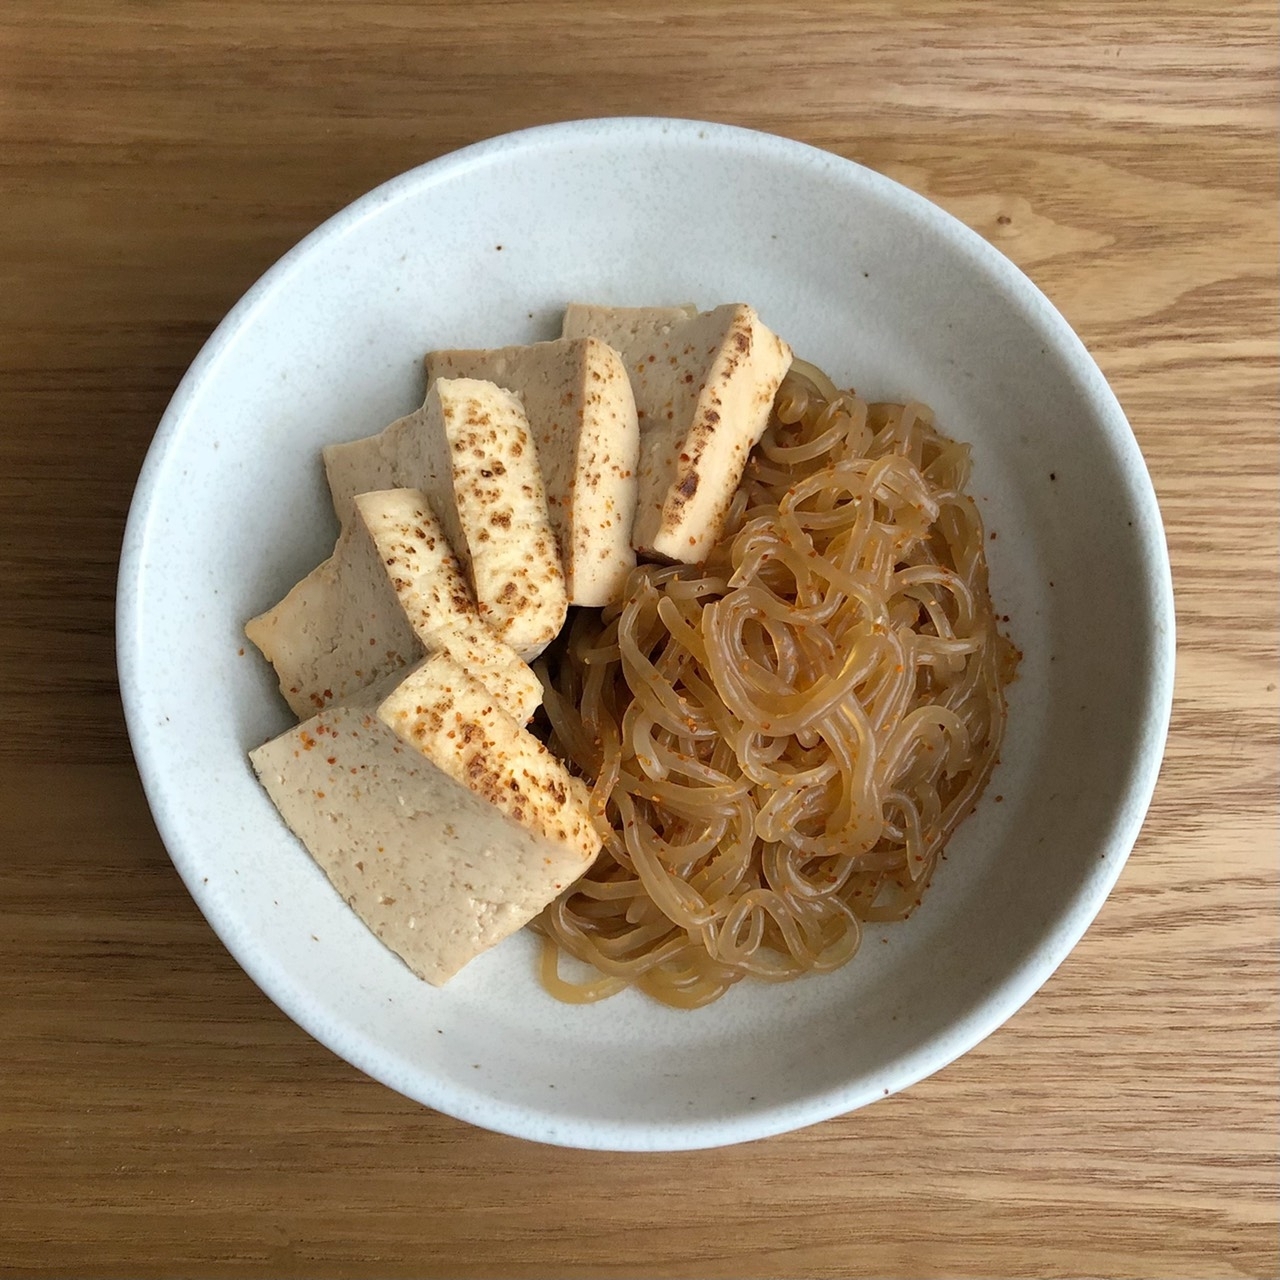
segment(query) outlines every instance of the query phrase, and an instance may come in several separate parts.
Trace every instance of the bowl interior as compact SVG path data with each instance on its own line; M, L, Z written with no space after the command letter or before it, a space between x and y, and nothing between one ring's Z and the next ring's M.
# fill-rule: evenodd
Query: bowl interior
M274 267L222 324L174 397L140 481L122 563L119 610L121 678L135 751L162 835L197 902L240 963L288 1014L339 1054L400 1091L467 1120L523 1136L580 1146L670 1149L746 1139L812 1122L898 1089L952 1059L997 1026L1043 982L1096 913L1135 837L1155 778L1167 720L1172 664L1171 600L1159 513L1135 442L1100 374L1060 317L1005 259L938 209L876 174L796 143L726 127L624 119L535 130L478 146L400 177L337 216ZM418 982L351 914L280 820L251 773L245 752L289 723L270 672L240 628L329 553L336 530L322 476L320 446L374 432L421 401L420 355L431 346L489 345L554 337L563 305L574 298L624 305L747 301L806 358L873 397L919 396L933 405L945 430L974 444L974 485L989 527L993 594L1023 655L1002 762L978 811L958 832L922 908L907 924L868 930L860 956L841 973L779 987L743 984L711 1008L688 1015L628 994L585 1009L557 1005L536 982L533 940L520 935L475 962L441 991Z

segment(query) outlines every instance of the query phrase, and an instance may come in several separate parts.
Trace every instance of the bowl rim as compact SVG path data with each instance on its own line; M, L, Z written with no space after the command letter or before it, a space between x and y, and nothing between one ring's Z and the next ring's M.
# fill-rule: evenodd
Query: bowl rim
M283 1013L323 1044L381 1083L456 1118L508 1135L574 1148L639 1151L699 1149L758 1139L815 1124L907 1087L960 1057L1001 1026L1051 977L1096 917L1123 869L1146 817L1161 766L1171 717L1176 636L1171 568L1155 489L1131 427L1102 372L1068 322L1026 274L979 234L917 192L853 160L781 135L720 123L661 116L612 116L545 124L496 136L437 157L385 181L324 220L266 270L217 325L181 379L164 412L140 470L127 520L117 573L116 652L119 683L129 738L153 819L171 860L205 918L243 970ZM909 1053L888 1088L870 1091L854 1082L753 1114L692 1121L687 1127L631 1121L559 1123L552 1132L534 1111L433 1082L410 1090L374 1044L352 1054L353 1030L306 1007L282 982L283 975L206 903L193 859L199 855L172 815L160 754L141 716L146 660L139 641L146 550L158 481L192 404L215 373L227 349L267 299L301 269L315 248L343 235L387 206L499 159L579 142L654 140L664 133L682 144L703 142L718 150L805 164L833 176L865 184L918 218L927 217L1065 356L1112 444L1126 459L1125 481L1130 501L1152 521L1160 536L1151 541L1143 566L1148 579L1153 645L1135 757L1131 760L1125 805L1119 805L1106 845L1108 855L1031 954L949 1028L946 1048Z

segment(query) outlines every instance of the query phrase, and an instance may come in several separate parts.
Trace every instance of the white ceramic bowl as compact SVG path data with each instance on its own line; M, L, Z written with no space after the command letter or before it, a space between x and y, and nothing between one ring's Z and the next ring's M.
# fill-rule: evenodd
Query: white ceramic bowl
M922 198L859 165L788 140L723 126L659 119L614 119L536 128L465 149L392 180L328 221L273 267L229 314L191 367L166 412L138 484L122 557L118 602L119 668L132 743L158 827L193 897L234 956L282 1010L342 1057L407 1096L478 1125L545 1142L606 1149L677 1149L730 1143L792 1129L865 1105L940 1068L997 1028L1049 977L1096 915L1134 842L1155 782L1170 711L1174 639L1169 567L1153 488L1123 413L1080 341L1036 288L994 248ZM699 1013L673 1012L630 992L592 1007L562 1007L538 987L532 938L520 934L471 964L442 991L419 982L350 912L272 809L245 754L290 722L267 665L242 638L242 624L326 556L336 531L322 478L321 445L374 432L421 401L420 355L434 345L492 345L554 337L563 303L574 298L628 305L746 300L804 356L875 397L918 396L933 404L946 431L975 445L975 485L989 526L993 592L1025 657L1011 696L1005 757L978 812L960 830L922 909L906 924L868 930L862 954L842 972L780 987L745 984Z

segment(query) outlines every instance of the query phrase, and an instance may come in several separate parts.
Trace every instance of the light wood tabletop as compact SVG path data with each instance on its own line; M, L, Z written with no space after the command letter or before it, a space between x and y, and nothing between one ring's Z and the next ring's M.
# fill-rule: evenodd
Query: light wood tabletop
M697 3L290 0L11 0L0 12L0 709L0 1275L263 1276L1275 1276L1277 1239L1277 22L1273 3ZM324 218L387 177L469 142L539 122L625 113L735 122L795 137L867 164L937 201L1013 258L1064 312L1109 377L1147 457L1166 521L1178 605L1179 671L1167 758L1144 833L1097 923L1042 991L1000 1031L941 1073L868 1109L794 1134L717 1152L627 1157L545 1148L484 1132L425 1109L362 1076L289 1022L235 965L188 897L153 827L129 752L115 679L112 619L116 561L134 479L169 395L219 318L272 261Z

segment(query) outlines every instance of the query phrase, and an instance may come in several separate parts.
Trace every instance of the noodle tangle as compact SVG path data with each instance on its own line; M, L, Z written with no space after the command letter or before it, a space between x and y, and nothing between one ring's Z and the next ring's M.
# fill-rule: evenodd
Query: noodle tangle
M641 564L630 576L622 602L605 610L580 610L542 665L549 746L592 785L592 809L606 846L592 869L540 915L543 984L561 1000L591 1002L633 985L669 1005L698 1008L749 975L772 983L840 967L856 953L864 923L904 919L919 904L947 839L976 803L997 758L1005 717L1002 685L1012 671L1014 651L998 630L988 590L982 521L968 494L969 451L939 433L923 404L873 404L835 388L820 371L797 360L778 392L770 424L751 457L721 540L701 566ZM585 981L561 976L564 955L590 966Z

